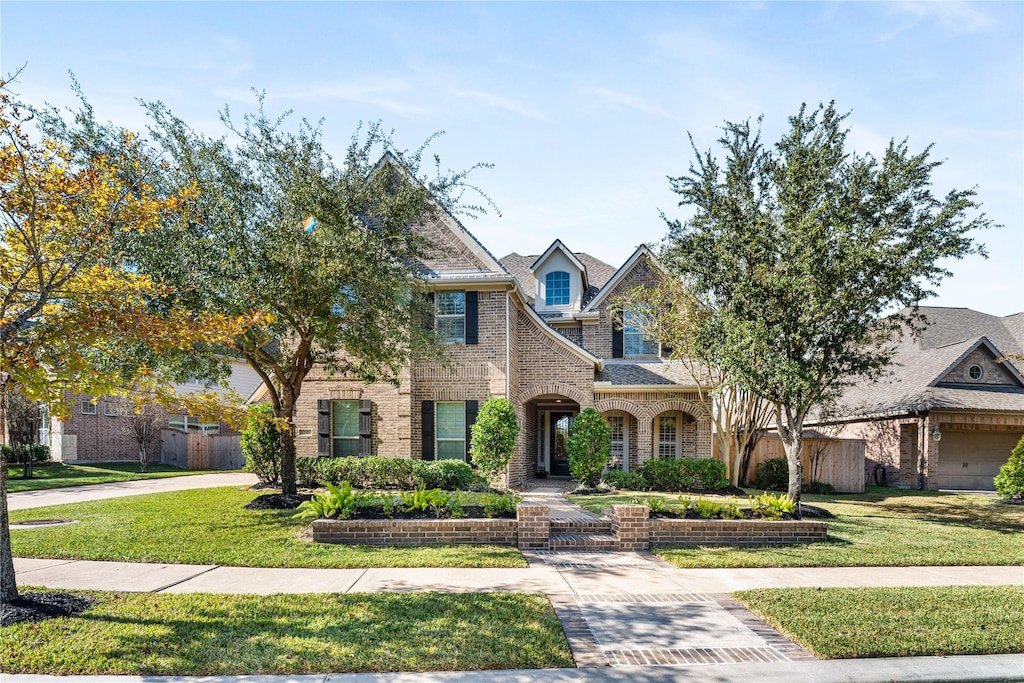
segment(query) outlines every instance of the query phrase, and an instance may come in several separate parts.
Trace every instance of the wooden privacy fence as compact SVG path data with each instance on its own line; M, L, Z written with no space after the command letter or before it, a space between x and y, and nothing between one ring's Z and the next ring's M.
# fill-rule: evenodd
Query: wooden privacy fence
M161 432L161 463L188 469L234 470L242 468L245 463L240 444L240 435L204 435L163 428Z
M865 475L865 441L860 439L812 439L804 438L802 456L805 483L812 479L811 456L819 449L823 449L819 466L814 478L818 481L830 484L840 493L860 493L864 491ZM752 478L757 464L771 458L786 458L785 451L781 439L775 436L765 436L760 439L751 457L748 481Z

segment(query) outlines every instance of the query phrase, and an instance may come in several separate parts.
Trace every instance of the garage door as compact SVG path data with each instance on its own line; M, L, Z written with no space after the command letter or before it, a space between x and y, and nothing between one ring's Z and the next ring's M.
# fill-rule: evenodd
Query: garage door
M939 444L939 465L938 469L939 487L945 489L978 490L994 490L993 478L1008 459L1011 452L1021 437L1023 433L1008 431L957 431L944 429Z

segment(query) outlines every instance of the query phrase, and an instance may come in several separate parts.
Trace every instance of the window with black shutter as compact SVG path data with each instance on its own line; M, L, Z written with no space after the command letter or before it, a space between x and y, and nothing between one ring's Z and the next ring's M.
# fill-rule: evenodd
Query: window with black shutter
M434 441L434 401L423 401L421 404L421 426L422 448L422 460L434 460L435 456L434 451L435 446Z
M368 400L361 400L359 403L359 456L370 456L372 449L372 401Z
M329 399L317 399L317 424L318 444L317 453L318 457L328 457L331 453L331 430L330 417L331 403Z
M468 399L465 403L465 459L467 463L471 462L471 457L470 452L471 444L472 426L476 421L478 413L478 401Z
M465 291L465 343L468 345L477 345L479 337L478 332L478 291Z
M612 317L612 358L624 358L624 333L620 315L617 314Z

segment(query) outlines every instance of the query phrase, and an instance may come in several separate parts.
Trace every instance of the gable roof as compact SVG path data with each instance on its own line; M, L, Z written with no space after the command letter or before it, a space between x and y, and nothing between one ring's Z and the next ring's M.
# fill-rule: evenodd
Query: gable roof
M950 410L979 410L1024 411L1024 383L1022 373L1024 362L1007 360L1002 365L1021 384L1017 386L979 384L970 386L939 384L943 377L979 348L983 348L997 359L1011 353L1024 354L1024 314L1019 313L1003 318L964 308L920 307L929 325L917 339L908 334L894 341L895 352L889 374L874 382L862 382L848 388L839 399L850 417L905 414L935 409Z
M560 239L556 239L541 256L540 256L530 265L530 271L535 272L538 268L555 250L559 250L569 258L570 262L580 270L583 276L584 290L587 290L588 278L587 267L577 256L562 243Z
M514 252L501 258L500 262L505 269L516 278L522 289L528 296L529 305L534 305L535 279L531 267L540 258L536 255L522 255ZM587 304L616 272L614 267L584 252L572 252L576 259L586 266L589 283L589 287L583 294L583 306Z
M440 214L440 218L450 234L484 266L493 273L502 274L508 274L498 259L491 254L486 248L459 220L440 204L436 204ZM377 171L386 164L392 165L399 169L405 177L423 188L422 182L414 175L403 161L389 150L385 152L379 161L375 164L373 172ZM437 273L431 273L433 277Z
M591 312L596 308L631 270L641 257L645 256L663 273L667 272L665 269L646 245L641 244L627 260L613 275L590 300L588 304L584 307L583 312Z

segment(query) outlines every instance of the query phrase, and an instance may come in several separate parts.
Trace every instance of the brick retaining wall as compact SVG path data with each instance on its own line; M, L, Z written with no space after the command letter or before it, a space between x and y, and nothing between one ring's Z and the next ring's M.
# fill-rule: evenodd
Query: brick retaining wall
M653 544L718 545L769 545L822 542L827 540L827 523L811 521L720 520L662 519L652 519L650 523L649 541Z
M313 538L314 542L375 545L496 544L516 546L518 523L516 519L485 519L334 520L320 519L313 521Z

